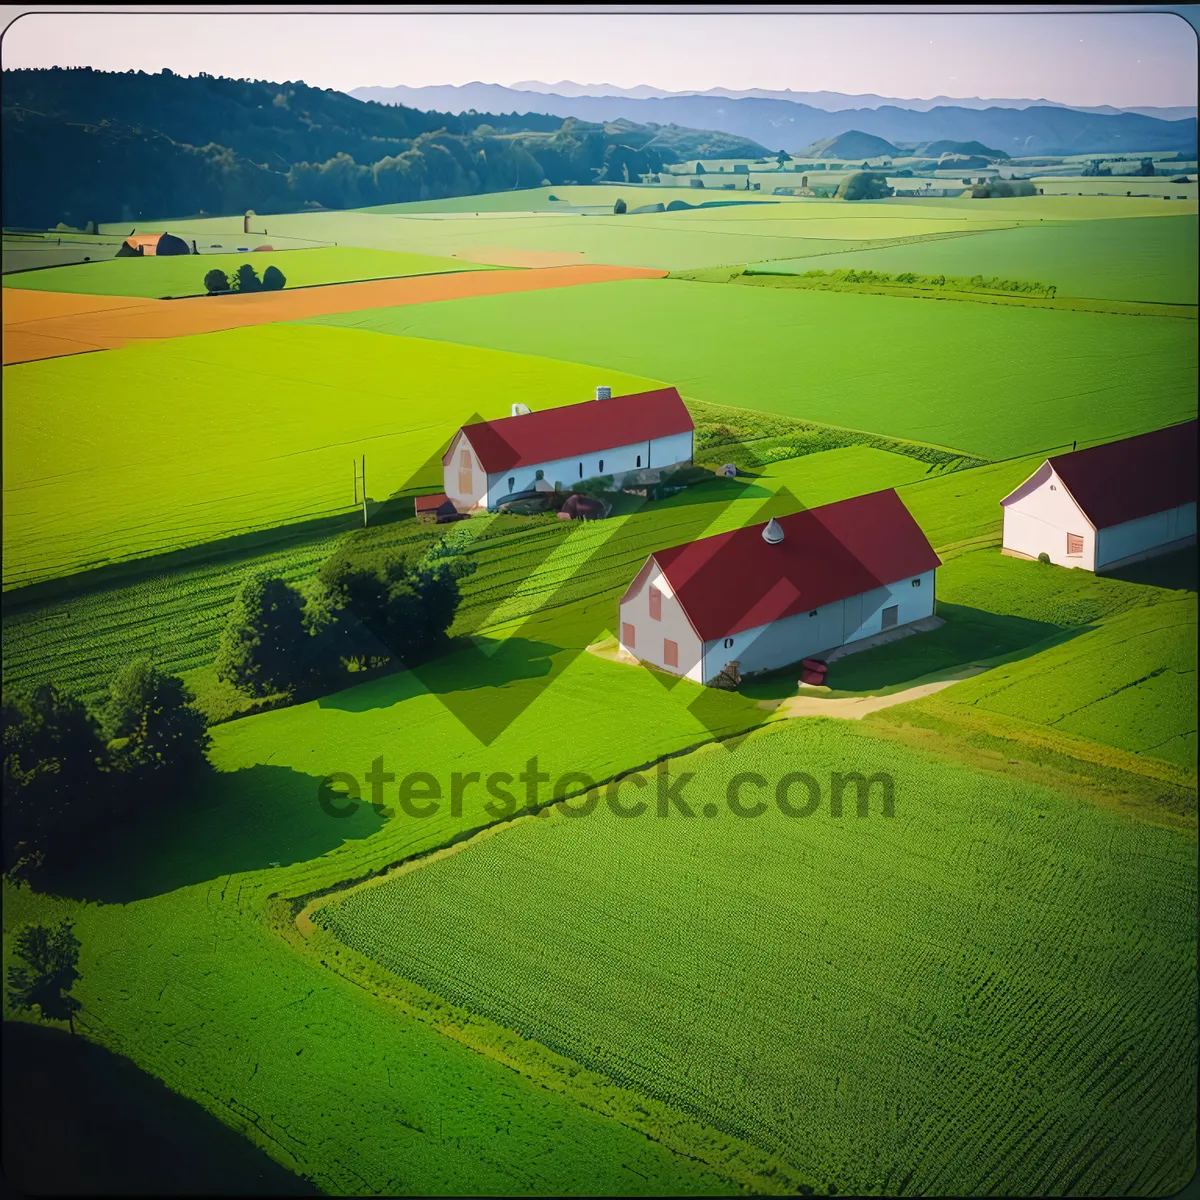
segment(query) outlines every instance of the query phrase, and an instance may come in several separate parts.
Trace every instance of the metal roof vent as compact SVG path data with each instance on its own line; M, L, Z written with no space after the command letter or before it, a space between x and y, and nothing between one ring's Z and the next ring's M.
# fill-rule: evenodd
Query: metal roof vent
M763 540L770 544L777 544L782 542L785 536L782 528L775 518L771 518L765 527L762 534Z
M522 403L513 403L511 407L511 415L513 416L530 414L530 410L528 406Z
M611 388L607 386L597 386L595 390L595 400L606 400L611 398Z

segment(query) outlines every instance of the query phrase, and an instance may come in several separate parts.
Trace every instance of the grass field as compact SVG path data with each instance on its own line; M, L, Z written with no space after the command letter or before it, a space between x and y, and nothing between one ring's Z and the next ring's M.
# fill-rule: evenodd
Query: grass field
M697 774L688 791L697 814L712 804L718 819L615 819L599 807L589 819L534 821L387 884L354 894L317 914L347 943L431 991L760 1146L842 1194L1169 1193L1193 1170L1194 1047L1187 1033L1195 1003L1194 844L1185 832L1128 823L1106 812L929 758L880 746L843 724L793 724L749 739L732 753L712 749L672 765ZM826 802L813 820L736 820L723 808L727 782L736 772L756 771L772 782L799 768L820 780ZM830 770L891 773L896 785L896 817L833 818L827 808ZM555 946L554 956L530 953L534 946Z
M1197 303L1197 223L1194 215L1043 226L1029 226L959 238L822 256L820 268L827 271L849 268L896 272L998 276L1009 278L1042 280L1057 287L1058 295L1187 304ZM756 264L756 270L807 271L814 265L805 259Z
M286 325L268 325L5 368L4 449L4 571L6 588L103 564L353 508L353 464L367 454L368 494L379 501L410 485L441 483L440 453L457 427L475 417L507 416L512 399L540 408L592 398L599 376L595 368L429 341L399 341L360 331ZM602 374L617 394L658 386L655 381L610 370Z
M284 273L289 288L374 279L485 269L482 265L415 254L374 251L349 246L293 250L284 249L258 255L214 254L141 258L115 258L107 261L21 273L5 280L4 287L150 298L162 298L205 295L204 276L216 268L230 275L249 261L260 275L272 264Z
M391 333L460 341L631 371L669 381L690 397L921 441L997 459L1070 443L1085 429L1088 437L1110 440L1187 419L1195 414L1195 334L1189 322L832 293L798 292L667 280L623 282L547 295L475 299L432 306L323 318L321 322ZM1012 404L1020 402L1022 417L1014 420Z

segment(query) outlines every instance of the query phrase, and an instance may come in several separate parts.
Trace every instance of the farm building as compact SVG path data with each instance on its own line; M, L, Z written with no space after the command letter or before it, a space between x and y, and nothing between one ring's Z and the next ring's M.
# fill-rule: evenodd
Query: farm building
M1044 552L1054 564L1094 571L1109 570L1195 543L1197 483L1197 420L1046 460L1028 480L1003 499L1003 553L1016 557L1037 558Z
M188 254L189 250L186 242L168 233L153 233L151 234L132 234L127 237L118 251L117 257L140 256L158 256Z
M622 651L644 662L702 683L712 683L732 661L743 675L772 670L933 616L936 568L941 564L927 539L894 490L888 489L710 537L650 555L620 601L620 643Z
M567 490L582 480L612 475L616 487L626 474L649 468L662 469L692 462L693 420L674 387L610 399L607 388L599 388L593 401L462 426L443 457L445 493L459 511L494 510L506 500L538 490Z
M442 493L414 497L414 509L417 520L426 523L443 523L456 519L460 514L446 495Z

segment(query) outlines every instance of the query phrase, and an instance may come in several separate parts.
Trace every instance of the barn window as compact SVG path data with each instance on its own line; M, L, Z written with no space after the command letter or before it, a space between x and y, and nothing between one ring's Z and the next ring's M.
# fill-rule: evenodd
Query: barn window
M1079 535L1067 533L1067 555L1071 557L1077 557L1082 556L1084 539Z
M514 490L515 486L515 477L509 477L508 482L508 487L510 492Z
M649 590L649 614L652 620L661 620L661 606L662 594L660 590L655 587L651 586Z
M734 643L734 639L732 637L724 638L724 648L728 649L733 647Z
M890 606L882 609L882 615L881 628L884 630L891 629L897 625L898 617L898 606Z
M598 469L599 473L603 473L604 465L604 459L600 459L598 462Z
M465 468L470 468L472 464L470 449L465 449L460 450L460 467Z
M582 479L583 477L583 464L581 461L578 465L579 478Z
M633 625L629 623L622 623L622 641L625 646L631 649L635 647L635 629Z
M664 665L672 667L678 667L678 647L677 643L668 639L664 639Z
M921 585L921 578L914 578L911 583L911 586L918 589Z
M544 470L538 469L535 474L535 480L540 481L544 479Z
M818 616L818 610L812 610L808 613L810 618Z
M642 464L641 457L642 456L638 455L636 460L636 464L639 469Z
M1056 485L1052 484L1051 483L1049 491L1050 490L1057 490Z

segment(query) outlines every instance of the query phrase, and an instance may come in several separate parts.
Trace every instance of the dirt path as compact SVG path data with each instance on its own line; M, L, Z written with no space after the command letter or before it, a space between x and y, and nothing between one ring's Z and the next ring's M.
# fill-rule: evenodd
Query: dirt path
M963 669L944 679L919 685L888 695L832 698L814 694L802 694L779 702L765 701L760 703L760 707L768 708L786 717L827 716L859 720L867 714L934 694L956 683L985 671L986 667L972 666Z
M272 293L142 301L125 298L51 294L23 289L4 290L3 361L5 365L122 346L135 342L206 333L271 322L300 320L331 314L629 279L666 277L665 270L599 265L575 265L492 272L479 271L334 284Z

